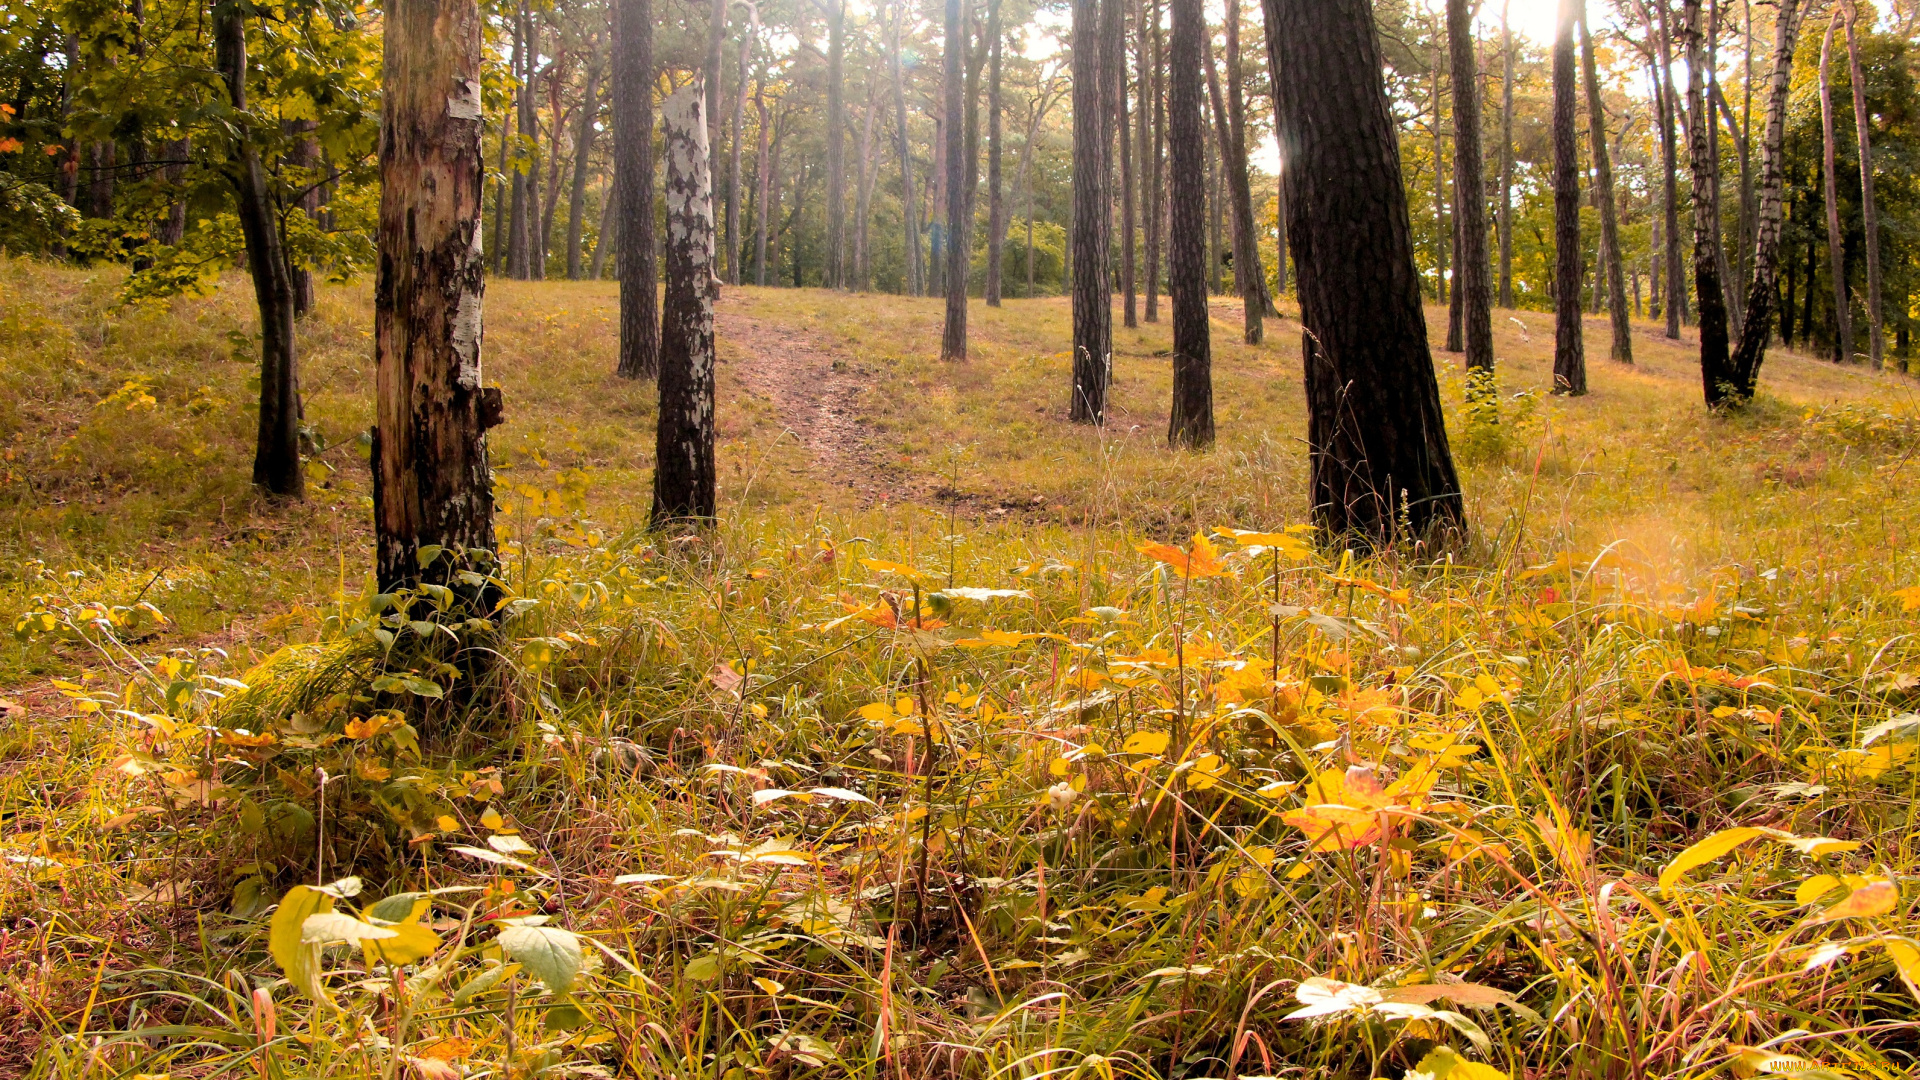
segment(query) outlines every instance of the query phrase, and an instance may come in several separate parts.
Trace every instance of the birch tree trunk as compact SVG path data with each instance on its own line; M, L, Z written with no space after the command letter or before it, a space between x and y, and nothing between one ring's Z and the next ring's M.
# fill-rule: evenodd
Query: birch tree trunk
M1577 396L1587 393L1582 326L1581 278L1583 258L1580 243L1578 168L1575 140L1575 86L1574 27L1581 16L1582 0L1560 0L1557 31L1553 51L1553 105L1555 261L1554 290L1556 330L1554 369L1554 393Z
M1803 16L1799 0L1779 0L1775 18L1774 58L1760 159L1752 275L1747 290L1747 315L1732 363L1735 387L1742 399L1750 399L1756 389L1757 378L1771 334L1771 317L1775 306L1781 266L1782 200L1784 176L1784 133L1794 54ZM1783 338L1791 345L1791 321L1783 321ZM1785 305L1790 315L1792 299L1790 290Z
M1881 268L1879 254L1879 235L1869 113L1866 97L1866 86L1856 36L1857 5L1849 3L1846 25L1850 80L1850 95L1853 101L1862 189L1862 203L1867 284L1866 305L1869 323L1869 351L1875 370L1884 368Z
M1462 309L1466 363L1470 370L1492 371L1494 363L1490 308L1490 267L1487 255L1480 103L1478 89L1478 61L1471 24L1472 13L1468 0L1447 0L1448 35L1453 94L1455 142L1454 192L1459 242L1455 287Z
M1720 269L1724 261L1720 233L1718 163L1712 102L1708 96L1710 64L1701 0L1684 0L1684 34L1689 72L1687 98L1694 211L1694 278L1701 353L1701 373L1706 403L1717 406L1724 399L1734 378L1730 366L1728 318Z
M1620 242L1613 170L1606 140L1606 115L1601 95L1590 27L1583 11L1581 26L1582 58L1596 186L1596 197L1601 217L1601 259L1605 267L1605 294L1612 327L1611 360L1632 364L1631 331L1627 306L1624 266ZM1604 283L1596 281L1596 290Z
M501 421L501 394L483 385L481 357L485 267L481 238L484 174L482 147L483 19L475 0L393 0L385 7L377 282L375 307L376 411L372 453L377 580L383 593L425 582L451 586L475 615L491 614L490 587L462 586L461 570L492 571L493 499L485 430Z
M1202 64L1207 61L1206 30L1202 0L1170 0L1171 27L1168 105L1170 172L1169 286L1173 325L1173 385L1168 434L1169 445L1180 449L1211 447L1215 437L1212 396L1208 303L1201 240L1206 198L1202 186L1205 131L1201 98ZM1258 319L1257 303L1249 318Z
M714 323L713 307L718 279L713 268L716 241L705 96L697 82L671 94L661 107L667 220L665 303L663 310L658 418L651 524L656 529L683 522L710 522L716 514Z
M656 378L661 367L654 221L653 112L652 99L654 79L651 0L614 0L616 21L614 78L615 197L618 202L619 236L617 254L620 300L620 355L617 373L624 378Z
M1072 0L1072 105L1073 123L1072 214L1070 247L1073 337L1072 386L1069 414L1072 422L1102 425L1106 415L1112 342L1109 274L1110 226L1109 175L1102 114L1104 84L1100 0Z

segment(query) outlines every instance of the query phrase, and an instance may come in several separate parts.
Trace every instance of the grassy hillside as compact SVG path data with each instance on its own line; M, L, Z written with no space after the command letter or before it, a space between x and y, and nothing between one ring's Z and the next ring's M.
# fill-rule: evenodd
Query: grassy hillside
M1799 1058L1862 1077L1910 1074L1920 956L1913 911L1920 584L1911 483L1920 436L1911 381L1776 353L1751 410L1707 417L1687 351L1638 325L1634 368L1605 362L1605 327L1590 321L1591 396L1548 397L1550 319L1501 313L1499 421L1468 415L1455 358L1437 354L1474 532L1460 548L1355 559L1306 533L1297 325L1276 322L1264 347L1237 344L1238 310L1215 304L1216 450L1200 456L1164 450L1167 325L1118 332L1114 424L1097 433L1065 423L1067 305L1050 299L974 307L971 360L938 362L938 302L789 290L729 289L720 307L723 523L709 534L646 535L651 389L613 378L613 289L603 283L490 284L485 362L509 409L493 443L513 617L444 630L370 597L364 431L371 413L368 289L327 288L302 337L311 498L273 506L249 492L251 335L244 287L141 312L114 308L115 277L0 260L0 604L19 631L0 659L0 1025L0 1073L42 1076L938 1076L1394 1076L1481 1062L1514 1077L1792 1074Z

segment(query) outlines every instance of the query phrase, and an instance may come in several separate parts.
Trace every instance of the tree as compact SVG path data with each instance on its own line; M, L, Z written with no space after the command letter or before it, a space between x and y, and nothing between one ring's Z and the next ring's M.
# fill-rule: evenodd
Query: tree
M481 356L485 263L480 243L484 194L482 130L483 21L475 0L391 0L384 10L384 86L380 148L379 267L375 290L376 418L372 441L377 580L383 593L426 582L451 586L480 614L491 614L487 588L460 585L460 570L490 571L494 544L492 487L485 431L501 417L500 392L483 386Z
M1728 317L1720 268L1724 261L1720 235L1718 160L1708 74L1711 68L1701 0L1684 0L1684 33L1688 69L1687 108L1694 207L1694 265L1695 297L1700 335L1701 374L1708 404L1717 405L1722 401L1734 377L1730 367Z
M247 127L258 121L248 113L246 22L248 9L243 0L217 0L213 8L212 26L217 62L237 123L225 172L235 191L261 329L261 377L253 483L273 495L296 499L304 498L304 476L300 463L298 373L294 332L295 298L290 265L269 193L262 157Z
M691 83L672 93L662 105L661 121L666 169L664 188L667 213L666 282L660 353L659 400L651 522L656 529L676 523L712 521L717 512L715 446L714 325L715 277L713 263L716 239L705 98L699 83Z
M1605 285L1612 330L1611 358L1617 362L1632 363L1631 335L1624 278L1624 255L1620 240L1613 170L1607 145L1606 114L1600 87L1591 31L1583 9L1581 22L1582 58L1589 122L1590 141L1601 221L1601 260L1605 267Z
M1171 447L1204 448L1214 442L1209 326L1202 232L1206 198L1203 186L1204 123L1201 113L1201 66L1206 60L1206 29L1201 0L1170 0L1170 64L1168 94L1170 210L1168 287L1173 319L1173 385L1168 438ZM1258 319L1257 301L1249 318Z
M567 231L567 275L570 280L580 280L583 274L583 237L586 190L591 169L590 151L598 129L597 121L601 103L598 94L601 71L600 59L597 55L589 62L574 147L573 172Z
M1001 24L1001 0L988 0L987 34L989 41L988 120L988 164L989 226L984 297L988 306L1001 307L1003 245L1007 222L1003 190L1003 102L1002 95L1004 30Z
M833 289L846 288L846 228L844 71L846 0L827 0L829 35L827 86L826 146L827 156L827 215L828 245L826 284ZM959 357L964 358L964 311L962 317L962 340ZM724 0L711 0L720 5Z
M652 144L654 126L652 96L654 79L651 0L615 0L615 50L613 112L615 148L615 194L621 240L617 251L620 303L620 354L617 374L626 378L656 378L660 370L660 336L656 278Z
M1830 55L1834 37L1840 18L1837 4L1829 18L1819 58L1819 90L1822 124L1826 218L1836 334L1836 361L1849 361L1854 353L1851 306L1848 294L1843 237L1840 223L1836 160L1836 143L1830 72Z
M1503 62L1500 173L1500 206L1497 223L1499 252L1498 287L1498 302L1500 307L1510 309L1514 307L1512 264L1513 256L1512 216L1513 212L1512 190L1514 162L1513 141L1513 86L1515 77L1514 48L1509 18L1510 0L1503 0L1501 19Z
M1107 43L1110 69L1112 107L1118 142L1121 234L1120 273L1123 298L1123 325L1128 328L1138 327L1138 303L1136 271L1136 178L1133 155L1128 100L1124 0L1107 0L1108 24L1118 23Z
M728 190L725 205L724 229L727 279L731 285L742 284L741 266L743 249L739 236L739 206L742 192L741 157L745 113L749 92L749 67L760 27L758 5L747 1L748 25L742 34L738 53L737 74L738 83L728 143Z
M1560 0L1558 25L1553 52L1553 76L1554 212L1556 263L1554 281L1556 321L1556 340L1554 357L1555 393L1577 396L1587 393L1582 325L1581 278L1583 263L1580 241L1578 167L1575 139L1575 94L1574 27L1580 16L1582 0Z
M1747 292L1746 318L1732 362L1735 391L1743 401L1752 397L1771 334L1771 315L1777 301L1783 214L1784 142L1791 74L1803 10L1797 0L1780 0L1775 17L1775 48L1760 161L1758 202L1751 276Z
M966 180L969 173L963 115L963 100L967 38L963 0L946 0L944 59L946 179L947 186L946 312L941 351L942 360L965 360L967 356L967 301L970 249L963 241L967 221L968 205Z
M924 295L925 287L922 272L921 238L918 209L915 204L913 171L901 59L901 41L906 15L906 3L902 0L893 6L892 46L889 50L889 63L894 99L898 155L901 172L901 190L903 223L906 236L906 292L913 296Z
M1454 199L1459 241L1455 287L1462 309L1466 362L1470 370L1491 371L1494 363L1491 323L1490 267L1486 249L1486 207L1482 187L1483 165L1477 59L1471 25L1472 13L1468 0L1447 0L1447 20L1453 100L1455 138Z
M1209 47L1206 58L1206 82L1215 117L1217 140L1222 149L1222 167L1226 177L1227 201L1232 212L1230 237L1236 288L1242 297L1244 341L1249 344L1259 344L1264 338L1263 318L1268 300L1258 251L1244 141L1244 116L1236 125L1233 114L1244 113L1243 101L1236 110L1232 93L1223 96ZM1225 11L1229 88L1237 88L1238 33L1235 27L1239 18L1239 0L1228 0Z
M1110 246L1109 176L1103 117L1103 74L1101 0L1072 0L1072 59L1073 167L1071 240L1073 348L1070 418L1075 423L1104 424L1106 412L1112 341L1108 258Z
M1310 504L1315 521L1333 539L1353 536L1371 544L1389 543L1405 523L1417 537L1464 527L1463 504L1446 434L1421 301L1406 194L1400 171L1396 127L1387 97L1370 0L1264 0L1291 243L1300 303L1309 427Z
M1861 64L1855 25L1858 15L1858 4L1850 1L1847 8L1846 29L1850 79L1850 94L1853 103L1862 191L1862 211L1866 268L1866 305L1869 322L1869 352L1876 371L1884 367L1882 307L1882 287L1878 220L1866 83Z
M1147 201L1147 221L1145 248L1147 281L1144 319L1150 323L1157 322L1167 206L1165 198L1165 150L1166 138L1165 107L1165 48L1160 16L1160 0L1152 0L1149 19L1152 37L1151 48L1152 146Z
M1662 234L1664 249L1666 338L1678 340L1686 309L1686 287L1682 276L1679 231L1677 146L1675 133L1676 93L1671 76L1672 52L1667 22L1666 0L1657 0L1658 24L1648 11L1645 0L1637 0L1648 38L1662 161Z

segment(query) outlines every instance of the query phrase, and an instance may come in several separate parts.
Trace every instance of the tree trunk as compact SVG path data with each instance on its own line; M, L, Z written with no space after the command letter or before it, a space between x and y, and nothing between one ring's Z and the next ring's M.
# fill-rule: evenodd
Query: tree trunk
M537 64L539 53L538 29L527 6L524 2L519 13L527 46L523 60L524 64L520 103L520 128L528 141L531 158L524 180L524 212L520 218L518 241L522 259L519 277L524 280L542 280L544 276L544 251L540 246L539 226L542 216L542 208L539 169L541 163L539 111L537 92Z
M1007 219L1003 191L1003 122L1002 79L1004 30L1001 24L1001 0L988 0L989 73L988 88L988 169L989 229L985 288L985 301L989 306L1000 307L1002 296L1002 260Z
M616 20L613 113L616 163L615 183L620 239L617 251L620 300L620 356L617 373L624 378L656 378L660 370L660 335L655 252L652 94L655 74L652 52L652 0L614 0Z
M544 281L547 261L552 250L552 233L559 201L559 182L562 156L560 152L561 134L564 125L561 104L561 92L567 80L564 57L556 61L554 69L548 79L549 110L552 117L552 128L547 165L547 175L544 190L546 197L541 216L537 247L536 278Z
M304 497L304 476L300 461L298 426L300 410L294 328L294 295L289 266L260 155L248 129L247 56L245 33L246 11L238 0L221 0L212 8L217 67L225 82L232 108L241 126L229 149L227 175L234 188L260 323L262 357L256 450L252 482L272 495L298 499Z
M508 109L499 120L499 179L495 187L495 203L492 233L493 251L490 263L490 273L501 275L509 265L512 233L509 226L508 209L512 185L507 178L515 110ZM513 70L517 70L517 53L512 61Z
M1250 345L1263 341L1264 326L1260 301L1257 291L1249 292L1250 278L1247 267L1252 264L1248 251L1251 228L1244 229L1239 212L1239 189L1247 180L1244 171L1236 169L1230 125L1210 47L1203 45L1204 79L1212 109L1216 144L1222 148L1220 166L1226 189L1222 204L1230 204L1233 210L1228 236L1228 248L1235 272L1235 290L1243 300L1243 340ZM1225 213L1227 205L1218 205L1213 208L1216 214Z
M1850 79L1850 95L1853 101L1862 189L1862 202L1866 271L1866 306L1869 323L1869 351L1875 370L1884 368L1881 269L1879 255L1879 236L1870 124L1865 81L1856 36L1857 5L1849 4L1846 26Z
M964 117L965 61L967 49L967 22L963 0L946 0L944 52L947 175L946 282L946 311L941 350L942 360L965 360L967 356L967 290L969 271L968 251L964 241L967 207L966 181L968 170Z
M1201 448L1211 446L1215 437L1212 395L1209 319L1200 240L1205 194L1201 186L1205 133L1201 96L1202 64L1209 62L1202 0L1170 0L1171 27L1168 99L1170 188L1169 270L1168 281L1173 323L1173 385L1168 437L1170 447ZM1248 319L1258 320L1257 302Z
M1844 253L1844 238L1840 222L1837 183L1835 127L1830 75L1830 55L1836 28L1841 17L1837 6L1830 16L1820 55L1819 84L1823 138L1824 192L1836 335L1836 361L1844 362L1852 360L1854 350L1852 322Z
M1720 235L1718 164L1712 102L1707 95L1710 66L1701 0L1684 0L1684 34L1689 72L1687 98L1694 207L1694 277L1701 352L1701 372L1707 404L1720 405L1733 381L1729 351L1729 334L1721 271L1723 260Z
M855 291L866 292L870 287L870 232L871 200L877 172L878 154L874 137L878 107L878 80L869 80L867 98L856 148L857 170L850 278L850 285Z
M1672 77L1672 45L1667 23L1666 2L1658 3L1659 27L1656 36L1652 23L1648 23L1649 34L1658 37L1659 68L1655 75L1656 92L1660 105L1661 145L1664 186L1663 204L1666 263L1666 337L1679 341L1681 324L1687 320L1687 290L1682 265L1679 214L1677 124L1679 107Z
M768 235L769 206L776 184L771 173L773 158L769 155L772 136L769 111L764 100L764 66L762 76L756 82L754 96L758 125L758 138L756 158L754 284L761 286L767 285L768 261ZM910 204L912 194L909 190L908 199Z
M1554 393L1578 396L1587 393L1582 327L1581 278L1583 260L1580 242L1578 167L1575 140L1575 80L1574 25L1581 16L1582 0L1560 0L1558 25L1553 54L1553 82L1554 206L1556 259L1554 289L1556 328Z
M1159 299L1167 208L1165 198L1165 151L1166 145L1165 104L1165 49L1160 20L1160 0L1154 0L1150 7L1151 50L1150 63L1152 81L1151 154L1145 244L1146 278L1145 322L1159 322Z
M1606 140L1606 114L1601 94L1590 28L1583 10L1581 24L1582 54L1596 186L1596 197L1601 217L1601 259L1605 266L1605 293L1612 326L1611 359L1623 363L1632 363L1631 334L1626 294L1623 252L1620 243L1613 171ZM1603 282L1596 281L1596 291Z
M1072 71L1073 165L1071 238L1073 349L1070 418L1075 423L1103 424L1106 416L1112 342L1109 272L1110 226L1109 172L1102 115L1104 70L1101 0L1072 0Z
M516 160L512 164L512 185L506 247L506 275L517 280L526 278L528 230L526 222L527 208L527 165ZM526 82L524 73L530 62L525 23L519 11L513 13L513 44L510 60L510 75L513 81L516 144L527 134ZM514 158L518 158L520 148L516 145Z
M1120 195L1121 241L1120 264L1123 324L1127 329L1139 326L1136 270L1137 208L1131 117L1129 113L1124 18L1124 0L1107 0L1109 9L1123 20L1119 38L1108 41L1113 79L1116 85L1114 115L1117 130Z
M572 185L570 194L567 233L567 274L569 280L579 280L583 277L582 256L586 190L591 168L590 156L600 104L598 94L601 71L600 61L597 54L588 66L581 108L581 117L575 140Z
M902 30L906 18L904 2L899 2L893 8L893 39L889 54L889 63L893 89L897 139L897 151L901 172L902 219L906 235L904 248L907 255L906 292L912 296L924 296L924 289L919 212L915 204L913 171L902 67L900 58Z
M1455 208L1460 246L1456 267L1455 291L1462 303L1467 368L1490 371L1494 363L1490 308L1490 267L1486 249L1486 206L1482 188L1484 171L1481 143L1481 115L1478 88L1478 62L1471 24L1472 13L1468 0L1448 0L1447 17L1455 128Z
M1512 309L1514 305L1512 266L1513 245L1512 220L1512 188L1514 161L1513 144L1513 120L1514 46L1508 17L1511 0L1503 0L1501 22L1503 65L1500 170L1500 206L1497 223L1499 256L1498 279L1498 305L1504 309Z
M1407 524L1416 537L1463 528L1464 515L1429 348L1394 120L1387 97L1370 0L1264 0L1269 49L1275 74L1278 131L1301 313L1306 394L1309 408L1310 502L1314 519L1334 545L1351 536L1376 544L1391 542Z
M727 281L734 285L740 285L743 248L739 233L739 217L742 183L740 174L741 150L749 82L748 73L760 25L757 4L749 2L747 6L749 22L741 37L737 68L738 83L728 143L728 187L725 205L725 223L724 227Z
M485 430L501 420L500 393L482 384L482 303L486 273L480 240L483 210L482 110L483 20L475 0L392 0L384 11L384 84L380 148L379 264L375 302L376 424L372 441L378 587L385 593L425 582L452 586L475 615L492 614L494 586L461 586L459 571L493 572L493 497ZM426 547L442 549L427 559Z
M1736 391L1742 399L1751 399L1756 388L1757 376L1771 335L1770 316L1776 300L1781 265L1782 193L1784 178L1784 132L1793 61L1803 15L1798 0L1780 0L1776 13L1774 59L1767 103L1766 124L1761 151L1752 274L1748 287L1746 317L1732 364ZM1782 334L1785 344L1792 345L1792 281L1782 308Z
M844 137L845 123L844 85L845 17L846 0L827 0L828 23L826 148L827 180L827 249L826 282L828 287L839 289L846 288L846 230ZM964 344L960 354L964 358Z
M1152 95L1153 75L1149 13L1158 11L1145 0L1136 0L1133 12L1134 29L1133 56L1135 75L1133 105L1133 180L1137 225L1142 246L1140 263L1135 270L1135 281L1143 292L1149 272L1146 263L1150 258L1147 238L1151 236L1156 209L1152 196L1150 180L1153 167L1153 150Z
M317 122L312 120L287 121L288 133L294 137L285 161L294 170L289 179L299 191L295 204L317 227L320 215L322 184L320 180L321 152L318 142L312 133L317 130ZM301 319L311 312L315 302L315 287L313 273L309 268L289 265L294 294L296 319Z
M1230 257L1225 254L1229 249L1224 241L1224 177L1222 148L1217 138L1208 138L1209 127L1205 118L1206 103L1203 98L1201 108L1203 114L1200 123L1206 168L1205 204L1207 209L1208 239L1206 262L1206 275L1210 294L1224 294L1224 266Z
M659 406L651 522L655 529L676 523L712 521L716 514L714 325L713 304L717 290L713 264L716 237L710 170L706 100L699 84L689 84L666 99L661 111L666 172L664 184L667 210L666 283L662 330Z
M598 281L604 274L607 256L617 245L617 200L615 196L617 181L604 190L602 196L603 202L599 224L588 271L588 279Z
M1225 15L1227 90L1223 103L1220 83L1209 55L1206 64L1208 89L1214 106L1221 145L1225 148L1223 161L1232 220L1231 238L1236 288L1243 302L1243 339L1248 344L1259 344L1264 338L1264 318L1271 303L1265 285L1253 212L1246 150L1244 142L1244 92L1238 73L1238 24L1240 12L1238 0L1227 0Z

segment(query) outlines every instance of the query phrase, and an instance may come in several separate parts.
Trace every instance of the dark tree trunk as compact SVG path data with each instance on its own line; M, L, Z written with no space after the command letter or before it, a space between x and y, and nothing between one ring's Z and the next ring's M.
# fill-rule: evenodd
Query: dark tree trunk
M1497 225L1499 254L1498 281L1498 305L1504 309L1514 308L1512 268L1513 242L1512 226L1513 137L1513 120L1514 46L1508 17L1510 0L1503 0L1501 22L1503 65L1500 167L1500 206Z
M716 237L711 184L706 101L698 84L685 86L664 101L661 113L666 174L664 186L667 208L666 283L662 330L659 404L651 524L658 529L678 522L710 522L717 514L715 447L714 325L715 276L713 262Z
M586 190L591 169L590 158L600 104L598 94L601 71L600 61L597 55L588 66L581 107L581 120L576 134L567 230L567 273L569 280L580 280L583 274L582 257Z
M1227 200L1231 214L1231 249L1234 266L1236 290L1243 302L1243 340L1249 344L1259 344L1264 338L1264 317L1267 300L1258 251L1245 150L1241 139L1243 123L1236 125L1234 104L1231 93L1223 97L1209 48L1205 60L1207 88L1214 108L1218 141L1224 149L1222 161L1227 190ZM1229 88L1239 81L1232 73L1237 66L1238 36L1235 27L1239 14L1238 0L1228 0L1225 8Z
M1224 265L1230 257L1224 238L1224 179L1221 149L1218 139L1208 137L1209 126L1205 118L1206 103L1204 98L1201 107L1203 114L1200 123L1207 178L1205 190L1208 236L1206 263L1206 277L1210 294L1224 294Z
M1837 183L1835 127L1830 75L1830 53L1840 14L1836 6L1830 17L1821 49L1819 69L1819 91L1822 117L1824 189L1836 342L1836 361L1847 362L1853 358L1852 320L1845 261L1845 244L1840 222Z
M1004 33L1001 23L1001 0L988 0L989 75L988 86L988 164L989 230L984 294L987 305L997 307L1001 305L1003 248L1007 219L1003 190L1003 125L1002 78Z
M1149 23L1149 12L1158 12L1145 0L1136 0L1133 12L1134 29L1133 54L1135 77L1132 112L1133 122L1133 186L1137 226L1142 244L1141 261L1134 273L1135 282L1144 291L1150 271L1146 264L1152 257L1149 239L1153 232L1153 220L1157 212L1151 189L1153 158L1152 88L1154 75L1150 48L1152 29ZM1135 243L1130 239L1127 246L1132 249Z
M1660 68L1655 73L1655 87L1660 116L1663 181L1663 236L1665 245L1666 315L1666 337L1679 341L1681 326L1687 316L1687 290L1683 274L1679 218L1678 154L1676 129L1678 106L1675 87L1671 77L1672 53L1665 0L1660 0L1657 34L1651 21L1647 24L1649 34L1656 37Z
M186 172L186 162L192 151L191 139L168 140L162 144L162 154L169 162L160 169L164 189L167 193L167 209L157 226L157 238L163 245L178 246L184 238L187 206L185 193L180 186Z
M1209 321L1200 239L1205 200L1201 182L1205 135L1201 96L1202 64L1207 62L1206 29L1201 0L1171 0L1170 70L1168 96L1170 191L1169 268L1168 281L1173 323L1173 385L1168 437L1171 447L1204 448L1214 442ZM1249 318L1258 319L1257 304Z
M1417 537L1464 527L1462 499L1447 439L1427 335L1394 120L1387 97L1370 0L1264 0L1269 51L1274 60L1277 114L1302 323L1306 394L1309 408L1310 502L1314 518L1335 545L1350 535L1375 544L1391 542L1406 523Z
M294 139L285 160L293 171L289 178L299 192L294 204L315 224L319 223L323 185L320 178L321 152L317 139L311 134L319 127L314 120L288 121L287 128ZM296 319L303 318L312 311L315 301L315 286L312 270L302 266L290 266L294 297Z
M221 0L212 8L216 61L241 129L230 146L226 170L237 196L237 205L260 322L262 357L256 450L252 482L272 495L298 499L304 497L304 479L300 459L298 433L300 409L294 329L294 293L289 267L261 159L248 129L246 10L238 0Z
M506 275L517 280L527 277L527 165L516 160L512 165L510 208L506 244ZM513 15L513 45L510 57L510 74L514 84L515 142L527 134L527 92L524 71L529 64L529 48L525 35L525 21L516 10Z
M654 79L651 0L614 0L616 20L613 113L616 164L615 185L620 240L617 251L620 300L620 356L617 374L626 378L655 378L660 372L660 333L655 250L652 86Z
M1112 342L1109 272L1110 228L1109 170L1104 136L1103 105L1104 65L1100 0L1072 0L1072 58L1073 167L1071 236L1073 348L1070 417L1076 423L1103 424L1106 416Z
M1849 5L1846 26L1850 79L1850 94L1853 104L1862 188L1862 204L1866 273L1866 306L1869 324L1869 353L1876 371L1884 368L1881 268L1879 254L1879 233L1869 115L1866 97L1866 86L1856 36L1857 6Z
M744 248L740 240L739 222L742 181L740 173L742 144L749 83L748 72L760 25L757 4L747 3L749 22L742 35L738 54L737 75L738 83L728 143L728 187L726 200L724 229L727 279L730 284L739 285L742 279L741 265Z
M1123 21L1118 37L1108 42L1114 84L1114 119L1117 131L1120 196L1120 266L1123 324L1127 329L1139 326L1136 269L1137 207L1131 119L1129 109L1123 0L1107 0L1108 8Z
M827 244L826 283L830 288L841 289L846 287L846 208L844 134L846 125L844 95L845 14L846 0L827 0L829 31L827 75L826 161L827 169ZM964 339L958 356L965 357Z
M1596 280L1596 292L1604 285L1612 330L1611 359L1632 364L1631 334L1626 295L1623 252L1620 243L1613 171L1606 140L1605 110L1601 95L1590 28L1583 10L1581 23L1582 55L1596 187L1596 197L1601 217L1601 260L1605 265L1604 282Z
M1575 139L1576 94L1574 28L1582 9L1582 0L1560 0L1558 29L1553 49L1553 84L1554 203L1556 259L1554 289L1556 317L1555 376L1554 393L1578 396L1587 392L1582 325L1581 278L1583 262L1580 240L1578 166Z
M1781 266L1782 194L1784 175L1784 131L1793 60L1803 15L1798 0L1780 0L1775 17L1775 47L1760 160L1752 274L1748 287L1746 319L1731 363L1736 391L1743 400L1752 398L1771 332L1771 313L1776 300ZM1789 277L1786 299L1781 312L1781 330L1784 343L1791 348L1793 284Z
M426 582L453 586L474 614L491 615L490 588L464 588L456 575L464 569L490 573L494 543L492 488L485 431L501 417L500 393L483 385L481 354L485 269L480 240L484 192L481 90L483 20L475 0L392 0L385 8L383 103L379 160L381 177L375 314L376 402L373 461L377 578L382 593ZM430 559L421 550L428 546L443 549Z
M967 191L968 162L964 118L965 63L968 39L964 0L946 0L944 55L946 131L947 209L945 285L946 311L941 352L942 360L965 360L967 356L967 291L969 272L968 250L964 240L968 204Z
M1720 405L1734 381L1729 350L1729 328L1721 269L1724 264L1720 230L1718 160L1712 102L1707 94L1711 62L1701 0L1684 0L1684 31L1689 74L1687 95L1694 207L1694 277L1701 352L1701 375L1707 404Z
M1215 194L1218 200L1211 208L1216 216L1224 214L1231 203L1233 212L1229 225L1226 247L1235 272L1235 290L1243 300L1243 340L1249 344L1258 344L1263 338L1264 326L1259 298L1248 294L1246 236L1241 229L1230 128L1216 70L1216 64L1209 45L1203 45L1204 80L1212 110L1215 145L1223 150L1219 158L1220 179L1224 181L1224 198L1217 184Z
M1478 88L1478 65L1468 0L1448 0L1447 14L1455 128L1455 209L1459 240L1455 290L1462 307L1467 368L1471 370L1491 370L1494 363L1491 323L1490 267L1486 249L1486 203L1482 189L1484 170L1481 143L1481 115Z
M1152 96L1152 138L1145 247L1147 281L1144 319L1151 324L1159 321L1159 299L1167 208L1165 197L1166 104L1165 99L1165 44L1160 22L1160 2L1156 0L1150 5Z

